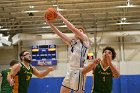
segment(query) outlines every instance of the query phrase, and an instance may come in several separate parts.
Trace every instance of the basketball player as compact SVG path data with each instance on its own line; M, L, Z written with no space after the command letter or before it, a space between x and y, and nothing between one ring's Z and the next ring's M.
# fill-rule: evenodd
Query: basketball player
M70 93L71 90L74 90L74 93L83 93L84 91L84 84L85 78L83 74L81 73L84 66L85 58L86 60L87 50L90 46L89 39L85 33L84 34L84 29L82 28L77 28L72 24L58 12L57 11L58 18L59 18L63 21L66 26L67 24L67 28L75 34L76 35L72 38L71 38L67 36L56 28L57 27L53 25L52 22L50 22L47 18L46 21L53 31L69 46L69 62L70 66L68 71L62 83L62 84L61 88L60 93Z
M30 65L31 61L32 61L31 58L31 54L27 51L22 51L19 56L20 56L20 58L21 62L13 66L13 70L12 68L10 75L8 76L8 80L11 86L13 86L13 93L26 93L28 92L28 88L30 81L30 80L32 76L32 74L33 74L38 77L40 78L44 77L49 74L49 72L54 70L54 68L50 67L49 66L46 70L42 71L38 71L35 67Z
M8 75L10 72L13 66L14 65L18 63L18 61L16 60L12 60L10 63L10 68L4 70L0 73L0 77L2 77L1 91L0 93L12 93L12 88L7 80Z
M93 70L94 76L94 85L93 83L94 87L92 93L111 93L112 91L113 79L114 78L112 77L117 78L121 75L120 74L114 66L113 67L112 60L115 59L116 55L116 54L115 50L111 47L105 47L103 50L102 55L103 53L102 60L100 58L96 59L93 63L89 64L88 66L83 69L83 74L85 74L90 71Z

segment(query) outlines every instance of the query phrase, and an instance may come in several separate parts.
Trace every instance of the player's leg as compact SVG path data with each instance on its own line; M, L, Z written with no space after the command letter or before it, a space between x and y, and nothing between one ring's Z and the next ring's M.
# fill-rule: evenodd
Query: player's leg
M84 93L84 89L85 85L86 76L82 74L82 71L80 69L79 76L81 76L77 79L81 80L79 82L79 90L78 91L74 91L74 93Z
M74 93L84 93L84 91L80 90L82 91L74 91Z
M63 86L61 86L61 88L60 93L70 93L71 90L70 89Z
M70 93L71 89L70 84L70 71L68 74L68 71L62 83L61 90L60 88L60 93Z
M93 90L92 93L103 93L98 91L97 91Z

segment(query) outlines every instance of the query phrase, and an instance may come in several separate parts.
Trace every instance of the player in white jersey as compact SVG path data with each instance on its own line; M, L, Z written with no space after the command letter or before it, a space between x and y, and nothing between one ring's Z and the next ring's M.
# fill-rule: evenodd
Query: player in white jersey
M69 45L69 53L70 51L69 60L69 65L70 63L69 69L62 83L62 84L61 88L60 93L70 93L71 90L74 90L74 93L84 93L84 85L85 77L86 76L82 75L82 70L84 65L87 50L90 46L89 38L87 36L84 32L84 29L82 28L77 28L66 19L58 12L57 11L57 16L63 21L66 26L67 24L67 28L72 31L75 35L73 38L71 38L67 36L56 28L57 27L53 25L49 20L45 19L48 24L55 33L68 45Z

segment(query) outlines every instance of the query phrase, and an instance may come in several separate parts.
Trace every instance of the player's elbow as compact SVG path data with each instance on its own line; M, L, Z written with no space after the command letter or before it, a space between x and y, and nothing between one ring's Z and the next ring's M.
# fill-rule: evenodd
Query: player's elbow
M43 78L49 74L39 73L41 74L37 75L38 78Z
M82 70L82 74L85 75L89 72L92 70L88 68L89 69L85 68Z

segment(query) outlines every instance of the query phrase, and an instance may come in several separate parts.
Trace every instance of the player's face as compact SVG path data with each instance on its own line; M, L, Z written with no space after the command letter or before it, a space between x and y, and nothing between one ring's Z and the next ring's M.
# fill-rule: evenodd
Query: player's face
M82 33L84 33L83 30L84 29L80 29L78 30ZM75 35L76 38L79 38L77 37L79 36Z
M31 63L32 59L31 54L28 52L24 52L24 53L23 57L24 55L23 60L26 62Z
M112 52L109 50L105 50L103 53L103 59L108 57L105 56L110 56L112 59Z

